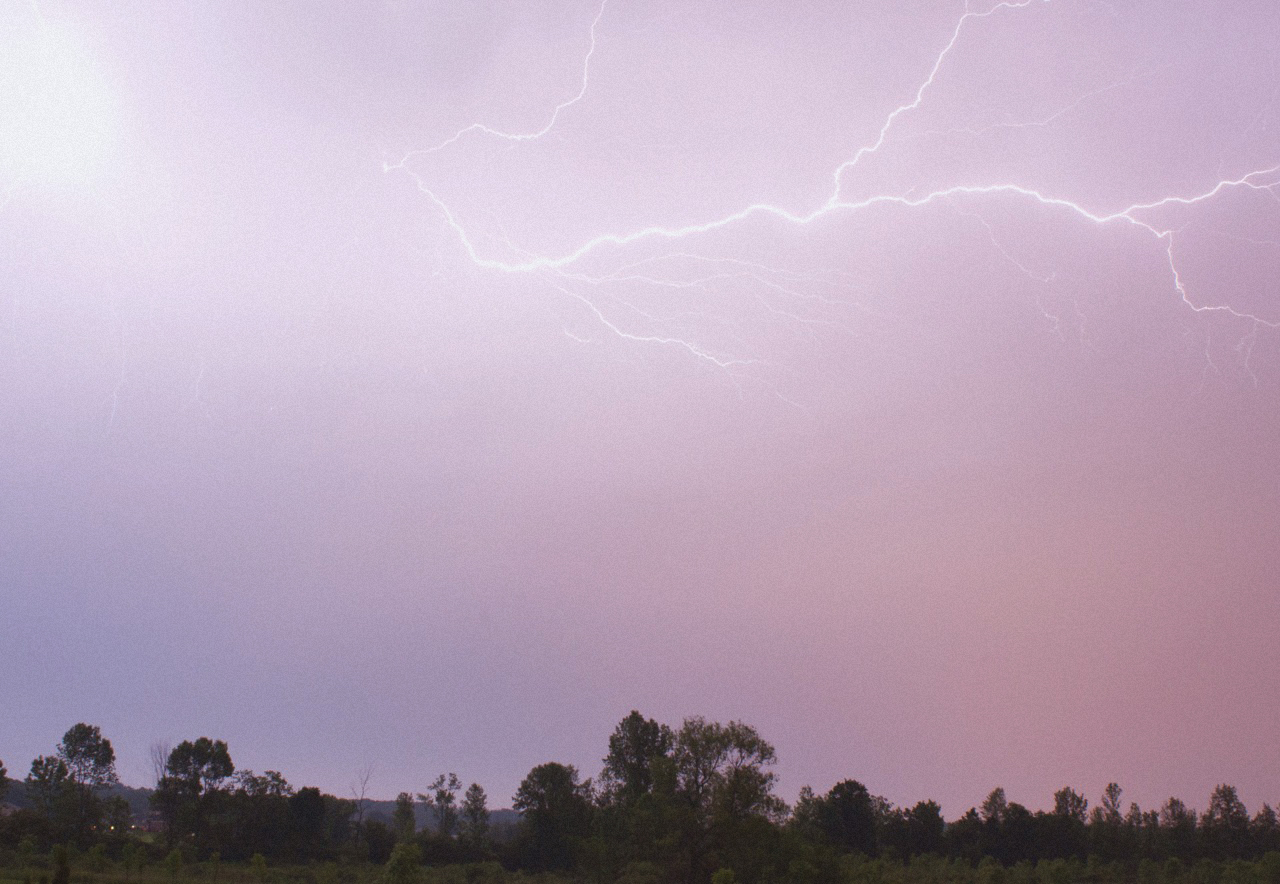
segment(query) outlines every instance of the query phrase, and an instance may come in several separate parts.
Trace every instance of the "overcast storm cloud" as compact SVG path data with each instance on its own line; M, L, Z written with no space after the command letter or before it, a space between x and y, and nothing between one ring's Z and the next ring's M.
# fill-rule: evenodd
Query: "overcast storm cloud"
M1276 638L1280 609L1280 6L1257 2L760 2L10 3L0 7L0 753L16 776L76 721L97 723L116 746L125 782L149 785L148 746L206 735L227 740L235 763L343 794L366 766L373 795L420 790L445 769L481 783L501 805L532 766L552 758L595 773L611 728L632 708L672 724L691 714L748 721L778 748L783 795L853 777L899 804L933 797L953 819L997 785L1033 808L1066 783L1094 796L1112 779L1146 807L1175 794L1200 807L1216 783L1234 783L1249 806L1280 800Z

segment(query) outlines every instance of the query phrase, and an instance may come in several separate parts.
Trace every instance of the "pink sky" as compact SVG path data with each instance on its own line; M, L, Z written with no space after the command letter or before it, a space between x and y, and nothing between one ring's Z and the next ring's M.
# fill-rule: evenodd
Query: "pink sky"
M555 759L596 774L612 727L632 708L673 724L689 714L748 721L777 746L783 797L852 777L899 804L933 797L953 819L997 786L1034 809L1067 784L1095 799L1111 779L1145 807L1175 795L1202 809L1214 784L1234 783L1251 809L1280 800L1280 627L1280 70L1280 9L1271 3L920 2L879 4L698 2L388 3L7 3L0 6L0 408L0 757L17 776L78 720L98 724L115 743L126 782L147 784L149 744L207 735L228 740L235 763L344 795L366 764L377 796L417 790L450 769L504 805L532 765Z

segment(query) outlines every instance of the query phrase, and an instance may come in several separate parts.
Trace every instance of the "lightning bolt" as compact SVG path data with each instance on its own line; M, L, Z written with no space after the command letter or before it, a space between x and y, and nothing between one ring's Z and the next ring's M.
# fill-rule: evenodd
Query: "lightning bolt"
M1117 207L1091 207L1066 196L1008 181L955 183L923 192L874 193L857 199L848 195L850 180L865 160L883 150L900 120L921 108L964 34L985 20L1049 4L1054 0L1005 0L978 11L967 4L908 101L893 108L883 118L875 136L832 169L830 196L810 208L796 209L768 202L752 202L734 211L694 223L679 225L654 224L616 232L602 232L558 254L528 253L508 241L506 257L481 248L475 236L430 180L431 164L422 162L473 135L519 143L540 140L552 132L563 112L586 98L590 88L590 65L597 48L597 32L607 8L602 2L591 23L579 90L553 108L544 126L532 132L509 132L477 121L428 148L412 152L383 170L405 172L436 211L470 263L485 272L543 277L554 290L580 305L607 332L626 342L673 347L728 373L763 363L759 357L724 352L682 334L639 331L616 314L630 314L649 328L674 320L644 311L630 298L619 295L619 287L646 286L656 290L700 290L730 279L747 282L774 295L821 306L847 303L804 293L798 289L815 278L784 269L697 254L690 248L706 236L761 218L802 229L830 216L858 214L880 208L917 210L940 202L956 206L964 215L977 218L1002 256L1029 278L1048 286L1054 274L1035 274L997 241L994 231L978 212L964 207L979 201L1002 200L1038 205L1100 227L1126 225L1148 235L1164 253L1172 287L1184 305L1197 314L1220 313L1251 324L1238 349L1255 384L1257 379L1249 365L1259 327L1280 328L1280 320L1222 303L1198 303L1186 285L1175 247L1179 228L1157 220L1170 209L1191 209L1231 191L1257 192L1280 202L1280 164L1221 179L1195 191ZM645 243L671 251L601 273L587 270L589 257L607 261L607 256ZM1047 126L1094 96L1120 87L1126 80L1091 90L1047 117L1025 123L1002 123L1007 127ZM783 309L757 294L756 302L771 315L797 322L829 323ZM720 268L712 273L691 276L676 269L695 262ZM1061 319L1041 309L1056 329ZM565 329L573 340L586 339Z
M518 133L504 131L479 122L468 125L432 147L409 152L396 163L384 163L384 172L402 168L414 158L440 152L473 133L477 133L512 142L521 142L541 139L552 131L563 111L581 101L586 94L589 86L590 62L596 50L596 31L605 11L607 0L603 1L591 25L589 47L583 62L580 88L577 94L555 106L544 126L534 132Z

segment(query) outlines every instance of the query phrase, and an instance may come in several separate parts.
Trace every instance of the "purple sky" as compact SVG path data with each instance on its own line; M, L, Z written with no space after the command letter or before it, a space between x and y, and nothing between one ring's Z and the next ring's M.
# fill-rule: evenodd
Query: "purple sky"
M1110 779L1146 807L1175 795L1202 809L1215 783L1234 783L1251 809L1280 800L1280 191L1280 7L1271 2L958 2L815 3L679 2L86 3L3 0L0 14L0 757L18 777L77 720L101 725L127 783L149 783L148 746L206 735L228 740L235 763L344 795L367 764L375 796L422 790L442 770L482 783L501 806L533 765L555 759L596 774L611 728L632 708L676 725L687 714L748 721L777 746L783 797L852 776L899 804L934 797L952 819L998 786L1035 809L1068 783L1095 799Z

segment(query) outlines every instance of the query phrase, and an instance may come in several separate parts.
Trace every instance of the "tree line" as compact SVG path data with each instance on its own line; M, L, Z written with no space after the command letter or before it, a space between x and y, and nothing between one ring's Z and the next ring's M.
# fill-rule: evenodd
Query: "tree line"
M371 817L362 789L349 798L326 794L314 787L293 788L279 772L236 769L226 742L203 736L157 754L157 783L149 795L149 813L139 820L118 793L114 748L96 726L80 723L69 729L51 755L34 758L20 788L28 806L0 817L0 850L47 850L61 843L119 858L163 857L170 863L209 861L378 865L387 884L410 884L423 868L486 867L604 882L787 882L974 881L984 884L1072 884L1079 881L1183 882L1187 884L1280 884L1280 822L1267 803L1251 816L1232 785L1218 785L1201 814L1174 797L1155 810L1124 803L1120 786L1109 783L1095 806L1070 786L1054 793L1052 810L1033 812L995 788L979 806L948 822L934 800L900 808L849 778L820 794L806 786L792 808L776 795L775 749L748 724L690 717L674 728L632 711L612 731L599 775L585 779L573 765L551 762L538 765L522 780L511 802L520 819L513 827L493 826L485 790L476 782L465 788L456 773L441 774L421 792L400 792L389 819ZM0 761L0 800L11 783Z

